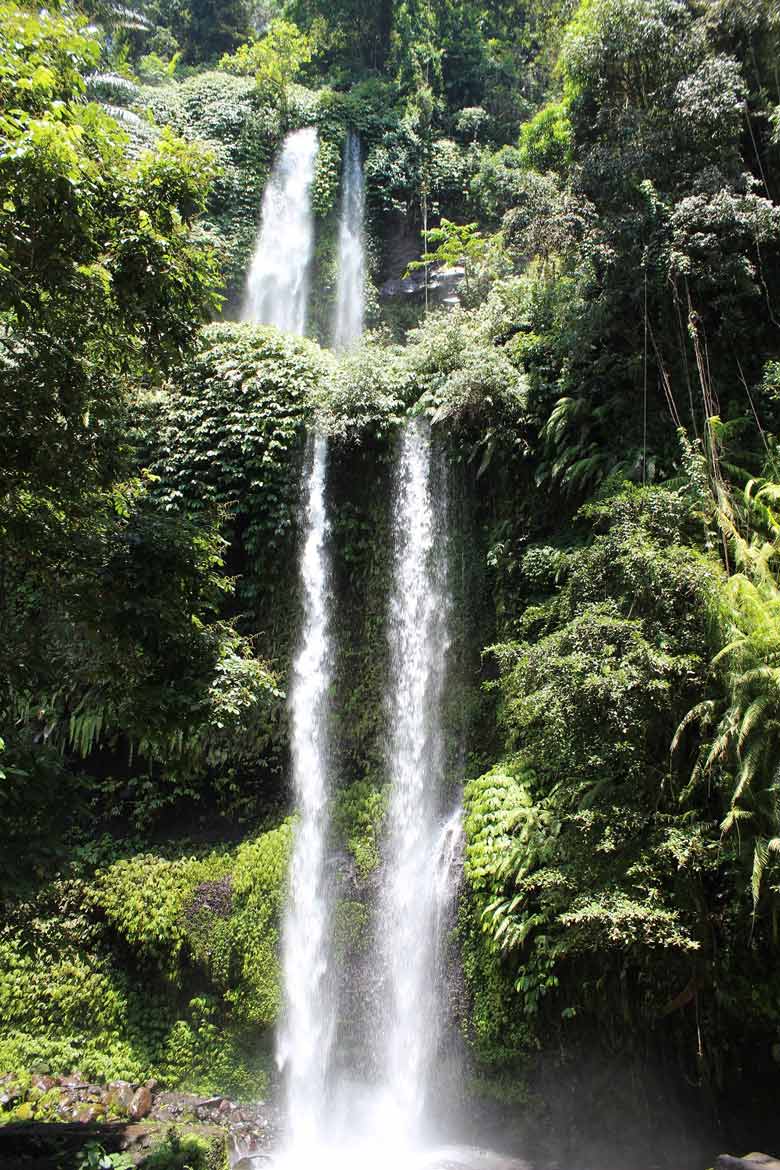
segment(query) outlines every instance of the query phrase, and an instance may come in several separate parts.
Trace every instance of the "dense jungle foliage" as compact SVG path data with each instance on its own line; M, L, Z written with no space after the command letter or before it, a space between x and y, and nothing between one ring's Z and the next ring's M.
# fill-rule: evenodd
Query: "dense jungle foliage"
M299 612L294 587L300 475L308 427L328 432L338 642L336 739L341 772L332 833L351 892L341 907L344 954L358 962L384 816L383 733L391 479L397 430L409 413L427 413L452 465L464 637L450 723L466 732L466 848L457 940L464 984L457 1008L475 1098L545 1112L545 1068L570 1069L595 1049L612 1069L658 1066L710 1112L772 1118L780 1076L780 307L780 9L774 0L229 0L88 0L37 7L0 0L0 394L5 442L0 478L0 1071L71 1071L251 1096L264 1091L273 1070L271 1030L279 1008L278 929L290 840L285 683ZM315 300L308 339L236 322L265 180L285 133L317 125ZM341 358L326 349L332 304L342 147L350 128L361 135L366 175L369 334ZM420 290L443 264L463 268L458 308L438 309ZM616 1072L602 1096L625 1109L635 1083ZM418 292L397 293L408 267Z

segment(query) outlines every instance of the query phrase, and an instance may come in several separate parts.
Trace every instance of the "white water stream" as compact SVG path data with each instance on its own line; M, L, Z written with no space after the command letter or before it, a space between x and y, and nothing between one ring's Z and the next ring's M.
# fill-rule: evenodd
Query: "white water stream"
M248 277L242 319L249 322L274 325L287 332L303 335L306 327L309 292L309 276L314 246L314 227L311 203L311 191L318 149L317 129L308 127L289 134L276 161L263 196L260 228Z
M452 602L448 581L447 505L426 422L416 421L408 425L401 440L395 483L393 581L388 607L390 666L387 703L390 730L386 758L390 791L373 962L380 979L381 1010L368 1042L375 1080L356 1082L347 1068L337 1082L332 1058L337 1016L331 986L333 960L328 941L332 894L326 881L328 712L327 691L330 683L329 594L324 496L325 444L317 439L308 497L306 540L301 570L305 588L306 610L302 647L296 662L292 699L294 768L299 819L284 939L285 1018L280 1047L286 1075L287 1140L274 1159L285 1170L365 1170L396 1170L435 1162L423 1124L427 1105L435 1097L443 1013L445 933L450 929L461 835L461 813L441 814L446 756L441 712L450 642Z
M311 457L306 475L302 542L299 571L304 611L299 646L293 665L290 693L292 776L297 815L289 884L282 933L283 1015L278 1037L277 1060L284 1077L288 1156L295 1158L318 1137L325 1120L330 1056L336 1024L330 946L331 895L327 880L330 720L328 693L332 680L330 568L325 493L327 462L327 441L317 434L312 441ZM308 128L289 134L275 163L263 197L261 225L247 284L244 320L273 325L300 336L305 332L314 236L311 195L318 145L316 129Z
M389 698L391 731L387 757L391 788L387 834L387 860L380 907L380 939L388 978L384 1052L386 1106L395 1138L411 1144L418 1136L419 1123L424 1111L441 1032L441 929L452 892L449 863L459 824L459 813L443 827L440 808L445 766L442 706L450 638L451 597L448 585L446 517L446 499L435 480L429 426L420 419L408 425L403 435L398 466L394 517L395 551L394 583L388 612L392 689Z
M330 570L327 546L328 529L325 504L326 442L320 435L314 439L311 471L308 479L303 548L300 565L304 605L304 617L300 648L295 660L290 700L293 778L298 814L283 935L284 1017L279 1036L278 1059L285 1076L289 1140L292 1149L309 1145L321 1131L325 1117L328 1069L335 1026L335 1013L331 984L329 934L330 900L326 876L329 727L328 691L332 680L332 653L330 627Z
M285 1083L286 1138L274 1161L290 1170L330 1167L334 1170L395 1169L424 1163L422 1118L436 1087L435 1068L442 1035L443 944L451 919L455 864L461 837L460 809L446 819L441 806L446 759L442 710L449 647L452 604L447 569L447 502L426 422L410 422L401 439L395 486L393 581L388 607L390 666L387 701L389 732L386 759L390 795L383 855L382 886L372 910L377 919L374 966L380 980L382 1008L370 1041L367 1066L377 1069L375 1081L357 1086L346 1068L335 1085L333 1050L338 1020L331 924L335 896L328 880L330 769L330 698L333 676L330 570L326 505L327 442L315 436L306 480L303 537L299 571L303 598L303 620L290 691L292 774L298 815L282 936L284 1008L278 1039L278 1059ZM308 128L287 136L263 198L262 221L248 282L244 318L304 334L314 236L310 197L317 152L317 131ZM339 245L339 283L333 330L334 347L344 349L359 339L363 329L365 266L363 239L364 190L358 138L351 134L345 148Z
M351 130L345 144L342 177L341 204L338 240L338 279L333 328L333 347L338 350L347 349L361 338L364 326L365 287L364 210L365 204L364 181L359 137Z

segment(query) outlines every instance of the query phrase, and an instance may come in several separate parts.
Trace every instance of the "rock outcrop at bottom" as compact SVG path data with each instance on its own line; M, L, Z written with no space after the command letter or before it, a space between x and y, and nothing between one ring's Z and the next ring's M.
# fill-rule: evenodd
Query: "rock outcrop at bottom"
M780 1160L767 1154L755 1152L741 1157L735 1157L728 1155L721 1155L716 1159L715 1170L780 1170Z
M116 1122L98 1124L29 1122L0 1125L0 1170L58 1170L63 1165L78 1165L78 1157L88 1143L95 1142L109 1154L122 1152L127 1153L136 1166L141 1165L151 1152L170 1135L171 1126L147 1122L131 1124ZM211 1125L188 1124L174 1127L178 1136L183 1139L192 1136L199 1138L207 1146L209 1164L216 1170L230 1170L230 1137L224 1129Z
M250 1156L257 1158L274 1146L280 1124L276 1108L263 1102L239 1104L222 1095L205 1097L183 1092L161 1091L153 1079L141 1085L119 1080L102 1085L91 1083L77 1072L64 1077L41 1076L22 1080L9 1073L0 1077L0 1170L18 1170L21 1163L15 1149L21 1141L34 1150L48 1146L58 1133L71 1149L80 1149L90 1140L117 1142L122 1134L158 1139L171 1124L180 1132L209 1137L209 1131L219 1135L232 1157ZM55 1165L44 1157L40 1162L29 1163L29 1170L39 1165L43 1169ZM117 1152L122 1146L104 1146L110 1152Z

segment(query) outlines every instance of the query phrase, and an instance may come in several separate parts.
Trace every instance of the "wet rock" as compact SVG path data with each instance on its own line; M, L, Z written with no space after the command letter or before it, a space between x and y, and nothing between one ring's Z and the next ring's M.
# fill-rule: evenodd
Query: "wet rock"
M87 1088L87 1083L83 1075L79 1072L74 1072L60 1079L60 1083L65 1087L81 1090Z
M459 304L459 289L465 278L465 269L461 266L447 266L433 264L428 267L427 279L429 299L435 304L445 306L453 306ZM380 299L385 300L416 301L424 300L425 295L426 273L421 267L403 278L389 280L382 285L379 291Z
M57 1081L54 1077L47 1075L41 1075L36 1077L32 1081L32 1087L42 1094L48 1092L57 1086Z
M203 1103L203 1098L196 1095L169 1091L157 1094L154 1100L152 1116L156 1119L162 1121L169 1121L181 1118L196 1118L198 1109Z
M81 1124L90 1124L104 1119L106 1115L105 1107L100 1103L96 1102L94 1103L84 1103L77 1109L76 1118Z
M734 1157L727 1155L720 1155L715 1161L715 1170L780 1170L780 1160L763 1153L754 1152L746 1155L742 1158Z
M0 1109L12 1108L22 1100L23 1094L20 1087L10 1075L0 1080Z
M128 1113L132 1103L134 1095L134 1088L129 1082L120 1080L109 1083L104 1098L107 1105L117 1111L123 1113Z
M131 1119L135 1121L139 1121L145 1118L150 1114L153 1102L150 1090L145 1086L141 1086L134 1094L130 1103L128 1112Z

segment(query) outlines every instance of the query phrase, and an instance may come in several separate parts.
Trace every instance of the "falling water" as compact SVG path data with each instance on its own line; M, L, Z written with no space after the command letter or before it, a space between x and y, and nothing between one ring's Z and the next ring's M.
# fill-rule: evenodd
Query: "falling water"
M300 566L304 605L304 619L300 648L294 663L291 702L293 777L299 818L296 831L283 940L285 1011L279 1042L279 1063L286 1073L287 1113L291 1144L298 1147L313 1143L321 1128L325 1111L328 1065L334 1030L334 1006L329 984L328 896L326 871L329 723L327 694L331 681L330 603L325 490L327 449L324 438L314 438L312 463L308 481L304 541Z
M327 535L324 495L326 449L323 439L315 439L313 467L309 478L305 545L301 565L306 615L292 692L293 762L299 813L283 947L286 1013L280 1040L280 1062L286 1070L289 1140L276 1157L276 1170L363 1170L367 1164L381 1170L418 1167L423 1170L444 1165L435 1150L426 1149L421 1120L437 1086L433 1075L442 1037L442 994L445 983L443 940L451 922L462 833L460 808L448 817L442 815L446 758L442 716L452 609L447 566L447 499L427 424L416 420L402 436L396 481L394 571L388 616L391 680L387 702L391 729L386 749L391 793L385 844L384 883L377 908L376 955L386 1010L370 1043L370 1062L378 1071L377 1084L368 1084L331 1060L336 1023L329 928L331 893L326 879L328 718L327 695L331 679Z
M454 841L460 836L458 814L442 828L440 806L445 766L442 703L450 638L451 597L448 586L445 521L446 497L435 479L429 427L419 420L407 427L401 442L394 522L396 546L389 624L392 689L390 700L391 735L387 752L391 786L387 836L387 871L381 909L381 928L388 983L388 1014L385 1035L386 1104L395 1134L411 1143L416 1137L440 1037L442 972L439 965L445 909L453 893L449 870Z
M338 286L333 328L333 346L337 349L344 349L355 343L362 335L364 324L365 257L363 228L364 210L364 182L359 137L351 131L347 138L344 151L341 204L338 243Z
M250 322L276 325L282 330L301 335L305 332L308 294L309 272L313 254L314 230L311 202L311 191L318 148L317 130L310 127L289 134L274 166L263 197L260 229L248 277L242 319Z

